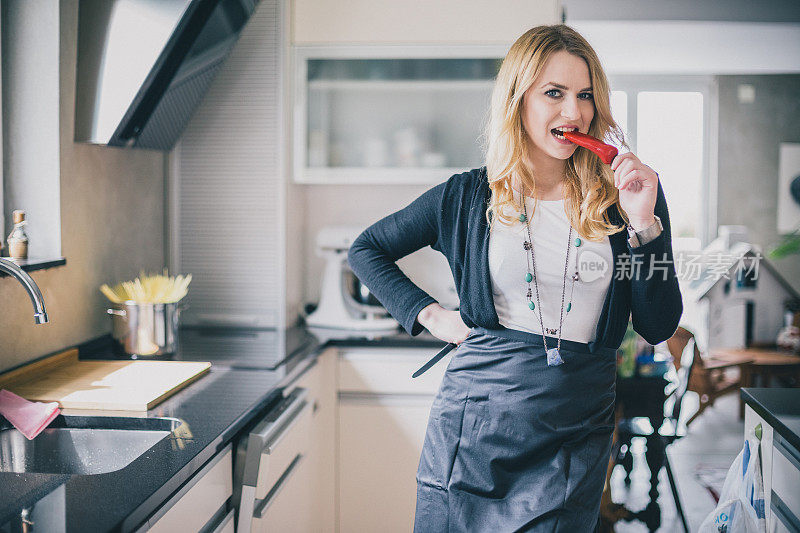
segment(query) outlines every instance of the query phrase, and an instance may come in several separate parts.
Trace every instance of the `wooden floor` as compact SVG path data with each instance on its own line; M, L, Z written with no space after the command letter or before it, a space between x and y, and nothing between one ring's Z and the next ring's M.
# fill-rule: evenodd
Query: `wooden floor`
M738 454L743 444L744 424L738 420L738 392L718 399L714 406L706 409L692 424L686 436L672 445L668 450L685 514L691 531L696 531L703 520L715 507L714 499L695 477L698 466L714 479L714 472L726 471ZM635 512L643 509L649 501L649 470L643 456L643 442L633 443L634 465L631 485L625 488L623 468L618 465L612 476L612 497L615 502L624 503L627 508ZM682 531L670 489L666 471L661 469L658 501L661 507L662 524L658 532L670 533ZM618 522L614 530L620 533L633 533L648 532L647 528L641 522ZM684 411L689 416L696 410L697 400L696 394L689 392L684 399Z

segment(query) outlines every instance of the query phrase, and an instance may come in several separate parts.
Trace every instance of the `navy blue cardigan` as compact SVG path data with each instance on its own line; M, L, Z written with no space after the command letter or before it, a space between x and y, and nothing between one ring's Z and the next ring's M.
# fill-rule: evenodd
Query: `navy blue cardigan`
M480 326L491 329L502 329L494 306L488 262L489 228L485 214L491 192L486 176L486 166L456 175L428 190L406 207L376 222L359 235L349 250L348 261L353 271L409 334L418 335L424 327L416 320L420 310L437 301L412 282L394 263L400 258L429 245L447 258L459 297L461 318L468 327ZM596 329L595 339L588 346L593 351L598 346L618 348L622 341L631 315L635 331L652 345L670 338L677 328L683 307L672 257L670 225L665 197L659 182L654 214L660 217L664 230L656 239L636 248L629 247L625 228L609 236L614 258L614 273ZM636 254L640 275L629 275L632 271L626 269L624 254ZM607 211L612 224L625 225L614 204ZM647 279L652 265L654 274Z

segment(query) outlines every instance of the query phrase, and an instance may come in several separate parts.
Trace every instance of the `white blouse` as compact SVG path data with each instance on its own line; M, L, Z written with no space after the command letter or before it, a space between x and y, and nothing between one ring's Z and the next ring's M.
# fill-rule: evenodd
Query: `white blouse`
M507 328L542 334L538 312L541 311L544 328L555 329L559 328L559 320L567 245L570 225L564 207L564 200L546 201L539 200L534 214L534 199L526 196L526 205L530 223L536 266L540 302L533 311L528 307L526 273L534 271L529 251L524 250L523 244L527 239L526 225L518 220L519 214L514 208L506 207L504 211L515 219L512 226L505 225L496 217L490 234L489 253L489 267L495 307L501 325ZM584 343L593 341L605 298L613 276L613 254L608 236L599 242L588 241L573 229L564 299L564 315L561 338ZM572 276L578 270L580 280L575 281L570 312L565 311L570 300ZM536 305L536 288L531 281L532 299ZM518 191L513 191L516 204L521 206ZM578 236L582 240L580 247L575 248L575 240Z

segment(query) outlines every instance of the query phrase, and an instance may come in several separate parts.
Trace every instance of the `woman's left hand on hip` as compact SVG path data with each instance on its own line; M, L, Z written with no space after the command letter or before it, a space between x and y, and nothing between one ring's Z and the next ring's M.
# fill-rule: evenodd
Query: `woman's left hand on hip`
M643 229L654 222L654 211L657 195L659 178L656 172L648 166L643 164L632 152L616 155L611 164L611 168L614 172L615 185L618 189L621 207L628 216L631 224L636 230Z

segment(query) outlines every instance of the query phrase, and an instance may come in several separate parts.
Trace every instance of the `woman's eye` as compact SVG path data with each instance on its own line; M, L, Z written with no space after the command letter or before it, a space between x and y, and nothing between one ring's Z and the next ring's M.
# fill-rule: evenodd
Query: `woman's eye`
M560 91L556 89L552 89L545 92L544 94L552 98L556 98L560 97ZM585 100L590 100L594 97L592 93L587 92L585 93L580 93L578 98Z

